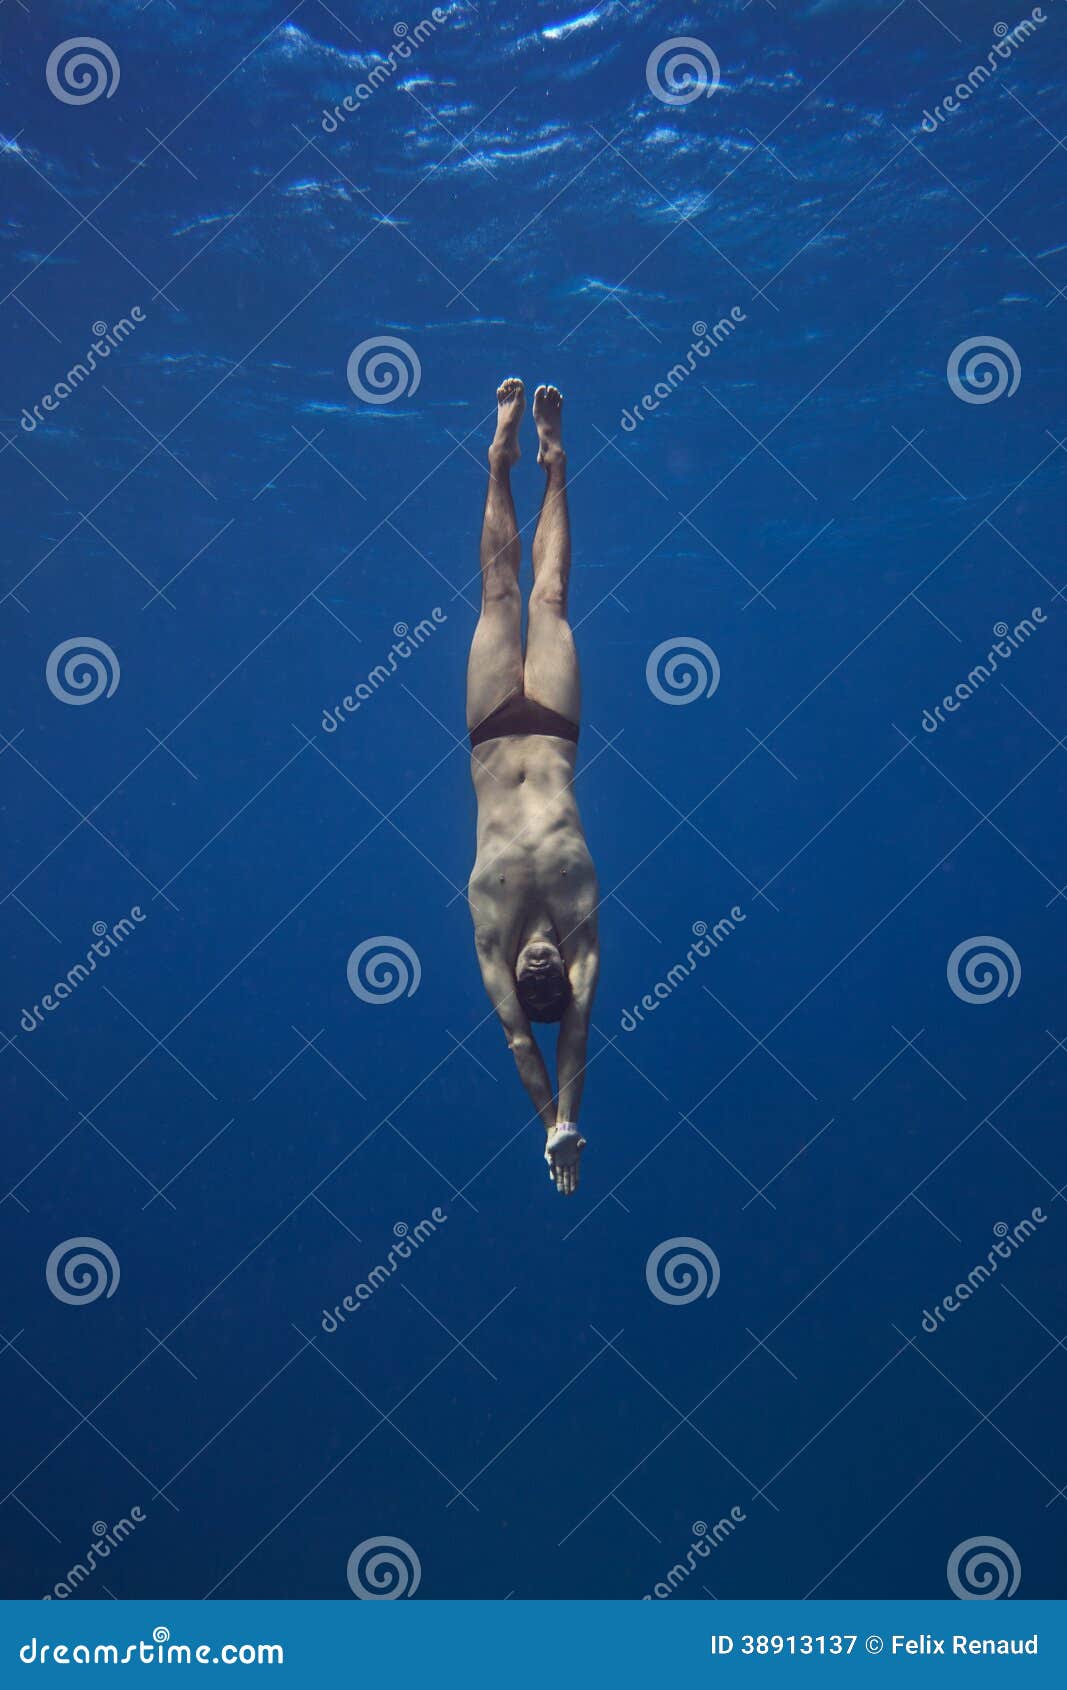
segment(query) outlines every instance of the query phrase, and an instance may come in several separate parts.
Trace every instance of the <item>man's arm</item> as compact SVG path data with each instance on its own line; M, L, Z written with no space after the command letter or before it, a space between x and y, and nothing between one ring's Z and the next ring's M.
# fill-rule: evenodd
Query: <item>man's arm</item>
M516 995L513 975L496 943L476 935L477 952L484 985L503 1028L521 1080L547 1133L556 1125L556 1110L549 1075L525 1013Z
M599 947L594 935L568 966L572 996L561 1020L557 1048L558 1101L557 1121L577 1124L586 1068L588 1031L599 968Z

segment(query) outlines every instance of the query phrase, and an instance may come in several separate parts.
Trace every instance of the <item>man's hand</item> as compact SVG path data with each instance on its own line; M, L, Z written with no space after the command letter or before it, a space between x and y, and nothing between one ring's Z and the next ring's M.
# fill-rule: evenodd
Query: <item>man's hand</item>
M548 1134L544 1156L548 1165L549 1177L560 1194L569 1195L574 1193L578 1184L580 1155L587 1142L580 1134L576 1126L569 1123L560 1123Z

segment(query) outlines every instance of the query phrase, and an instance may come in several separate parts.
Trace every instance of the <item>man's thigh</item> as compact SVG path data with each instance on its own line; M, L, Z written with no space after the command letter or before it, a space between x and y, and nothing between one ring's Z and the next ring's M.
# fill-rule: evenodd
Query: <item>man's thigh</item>
M521 643L521 605L517 591L513 602L495 601L484 607L473 637L468 665L466 710L468 729L474 729L507 698L523 688L523 669Z
M524 690L528 696L577 724L580 720L581 708L580 674L574 638L568 620L555 608L530 603L524 670Z

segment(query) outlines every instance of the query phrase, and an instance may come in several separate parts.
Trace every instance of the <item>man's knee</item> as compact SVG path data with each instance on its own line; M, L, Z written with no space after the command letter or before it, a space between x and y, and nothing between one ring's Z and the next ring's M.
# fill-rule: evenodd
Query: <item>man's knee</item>
M567 608L567 588L559 577L543 577L533 585L529 601L531 611L542 610L549 614L559 617L565 617Z
M495 566L484 572L482 584L483 615L487 610L498 614L511 612L521 604L518 584L511 569Z

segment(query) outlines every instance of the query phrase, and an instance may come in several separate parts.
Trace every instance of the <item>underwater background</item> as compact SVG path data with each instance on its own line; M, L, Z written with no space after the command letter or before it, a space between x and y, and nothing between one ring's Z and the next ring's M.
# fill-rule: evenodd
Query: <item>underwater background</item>
M338 0L8 5L0 13L2 231L3 781L2 1587L4 1596L717 1598L1064 1594L1067 1068L1063 474L1067 9L1057 0L1017 16L977 0L727 0L693 10L629 0L574 14L548 4L450 3L418 15ZM464 898L475 820L464 742L464 667L478 601L478 537L496 384L511 373L564 391L584 712L577 791L604 898L580 1192L562 1203L545 1180L541 1138L480 982ZM542 484L529 417L514 485L526 550Z

